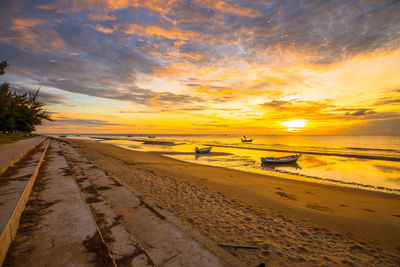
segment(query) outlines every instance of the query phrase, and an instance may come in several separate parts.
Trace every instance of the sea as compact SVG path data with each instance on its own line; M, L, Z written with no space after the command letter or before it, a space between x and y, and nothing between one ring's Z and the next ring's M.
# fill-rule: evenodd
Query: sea
M245 136L254 140L250 143L241 143L241 135L224 134L218 135L200 135L120 134L64 134L68 138L86 140L116 145L131 150L160 152L166 156L184 161L200 164L230 168L260 174L278 176L282 178L300 180L310 182L332 184L338 186L358 188L364 190L382 191L387 193L400 194L400 138L396 136L342 136L278 135L259 135ZM294 154L303 154L296 163L275 165L271 164L262 164L260 157L277 157ZM199 155L195 154L195 147L201 147L212 146L211 153Z

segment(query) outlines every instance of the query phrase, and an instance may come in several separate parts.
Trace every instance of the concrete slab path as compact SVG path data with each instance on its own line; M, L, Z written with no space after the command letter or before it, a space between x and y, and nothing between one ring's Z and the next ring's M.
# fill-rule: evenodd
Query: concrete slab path
M0 144L0 176L6 171L8 167L10 167L23 157L29 150L33 148L46 138L39 135L39 137L35 137L11 143L4 144Z
M207 246L198 238L196 239L170 219L172 216L140 198L117 181L99 169L79 154L69 144L61 144L63 153L66 158L72 172L75 176L88 205L95 217L100 229L104 234L106 242L114 258L119 266L144 266L152 265L161 266L245 266L229 253L216 252L219 247L215 244ZM142 256L140 265L138 261L139 254ZM205 240L205 236L200 239Z
M9 250L3 266L114 266L107 249L99 236L96 225L83 199L74 177L70 174L68 165L61 153L59 146L56 142L52 142L38 176L29 200L22 216L16 238Z
M0 233L3 231L7 224L14 211L21 196L29 180L34 172L42 154L45 146L45 144L41 144L39 147L30 153L27 154L26 157L19 162L12 168L11 168L0 177Z

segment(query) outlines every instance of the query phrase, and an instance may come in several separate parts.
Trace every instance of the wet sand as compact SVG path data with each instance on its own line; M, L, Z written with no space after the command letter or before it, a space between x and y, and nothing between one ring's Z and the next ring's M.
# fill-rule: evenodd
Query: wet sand
M223 168L206 166L184 162L163 156L159 153L133 151L105 144L72 140L74 147L97 166L118 179L128 188L140 193L143 198L150 200L159 207L172 213L196 230L212 239L223 248L250 265L256 266L262 262L270 266L295 264L299 266L322 265L373 265L388 266L400 264L400 196L382 193L296 181Z

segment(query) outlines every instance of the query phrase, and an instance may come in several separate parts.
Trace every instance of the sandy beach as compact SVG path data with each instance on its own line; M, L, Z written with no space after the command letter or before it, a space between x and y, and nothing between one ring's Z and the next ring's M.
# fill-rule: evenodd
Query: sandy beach
M212 239L221 247L251 266L264 263L270 266L279 265L358 265L398 265L400 261L400 197L396 195L296 181L216 167L207 166L184 162L163 156L159 153L133 151L106 144L78 141L69 141L79 153L89 159L95 165L120 181L124 186L138 194L144 199L152 201L156 206L171 213L196 230Z

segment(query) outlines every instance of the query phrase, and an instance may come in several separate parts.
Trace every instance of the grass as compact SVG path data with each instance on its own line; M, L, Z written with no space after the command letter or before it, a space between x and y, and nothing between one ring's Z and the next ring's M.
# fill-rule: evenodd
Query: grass
M29 138L36 136L36 135L27 136L25 135L10 135L0 134L0 144L10 143L21 140Z

